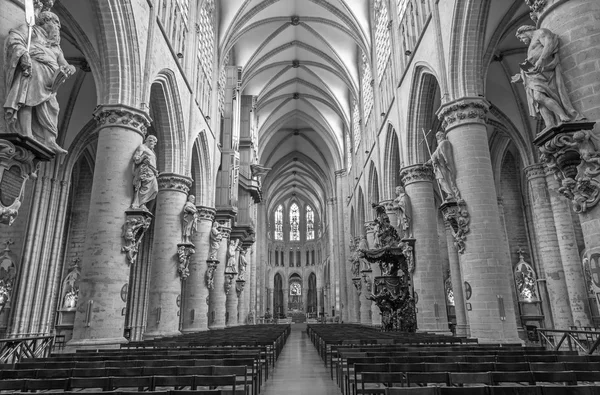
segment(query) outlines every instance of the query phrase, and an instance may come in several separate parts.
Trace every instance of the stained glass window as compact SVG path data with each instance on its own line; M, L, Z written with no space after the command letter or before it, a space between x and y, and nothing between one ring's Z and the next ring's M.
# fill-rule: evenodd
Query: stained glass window
M283 240L283 206L279 205L275 213L275 231L274 236L275 240Z
M354 152L358 152L358 147L361 139L360 122L360 113L358 103L354 100L353 107L352 124L354 144Z
M363 51L362 56L362 82L363 104L364 119L367 120L373 107L373 88L371 84L372 82L372 74L368 59L365 53Z
M377 59L377 67L378 81L381 82L382 77L383 77L386 65L391 55L391 41L390 32L388 28L388 22L389 18L386 3L384 0L376 0L375 5L376 25L375 40Z
M352 155L351 138L350 133L346 133L346 139L347 167L347 168L348 173L352 166Z
M196 99L202 111L206 114L210 114L211 108L214 54L215 30L215 23L214 0L205 0L199 12L198 27L199 40L197 53L198 61Z
M307 205L306 210L306 218L307 226L306 239L309 240L313 240L314 238L314 213L311 207Z
M290 241L300 241L299 220L299 208L297 204L293 203L290 208Z

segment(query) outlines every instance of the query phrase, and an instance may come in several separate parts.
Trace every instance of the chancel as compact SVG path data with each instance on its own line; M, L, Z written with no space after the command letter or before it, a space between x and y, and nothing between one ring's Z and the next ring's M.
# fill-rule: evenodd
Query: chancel
M600 393L600 47L600 1L589 0L0 0L2 55L0 149L0 391L125 391L270 394L590 394Z

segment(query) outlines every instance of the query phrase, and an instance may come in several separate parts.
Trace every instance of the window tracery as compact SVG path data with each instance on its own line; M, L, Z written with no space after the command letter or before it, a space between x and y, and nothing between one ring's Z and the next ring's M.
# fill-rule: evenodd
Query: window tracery
M362 52L362 83L363 103L363 107L364 119L367 120L373 107L373 88L371 84L372 80L372 75L371 68L369 64L369 60L364 52Z
M377 67L378 81L380 83L384 75L386 65L391 55L391 39L390 32L388 28L388 24L389 16L387 7L384 0L376 0L375 5L376 25L375 40L377 59Z
M352 126L352 130L354 142L354 152L357 152L358 147L360 143L361 138L360 123L360 113L358 104L355 100L353 104Z
M299 220L299 208L297 204L293 203L290 208L289 216L290 220L290 241L300 241Z
M279 205L276 210L275 215L275 229L274 236L275 240L283 240L283 206Z
M198 59L197 72L197 76L196 99L203 112L210 114L211 109L212 87L213 69L214 57L215 27L214 0L206 0L200 9L197 27L199 37L197 55Z
M306 236L306 240L313 240L315 236L314 235L314 212L310 206L306 206L306 221L307 225Z

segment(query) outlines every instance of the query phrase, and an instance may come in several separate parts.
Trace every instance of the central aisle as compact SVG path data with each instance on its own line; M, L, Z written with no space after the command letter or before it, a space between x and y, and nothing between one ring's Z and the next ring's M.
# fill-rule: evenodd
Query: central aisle
M340 391L333 380L331 380L329 371L320 358L316 349L305 332L306 324L293 324L291 333L277 361L274 369L261 394L266 395L302 395L306 394L323 395L339 395Z

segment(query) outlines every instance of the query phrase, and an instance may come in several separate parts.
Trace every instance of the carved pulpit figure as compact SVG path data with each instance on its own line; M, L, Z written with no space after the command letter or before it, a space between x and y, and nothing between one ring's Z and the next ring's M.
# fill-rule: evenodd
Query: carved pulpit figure
M4 80L7 95L4 105L4 116L10 131L38 140L57 154L68 153L57 144L59 106L56 95L58 89L76 70L72 65L68 64L60 47L60 32L61 26L58 16L50 11L45 10L38 13L35 22L31 29L31 42L28 50L28 25L24 24L9 31L5 44ZM49 9L53 2L46 2L44 9Z
M403 233L403 238L412 238L412 208L410 199L403 186L396 186L396 192L397 196L394 200L394 208L396 209L398 221L397 226Z
M221 241L223 237L219 227L219 223L216 221L214 221L211 229L210 236L210 245L209 260L216 260L218 251L219 250Z
M131 209L142 209L148 211L146 204L155 199L158 193L158 184L157 180L158 172L156 165L156 155L153 150L157 142L157 138L149 134L144 143L139 146L136 150L133 157L133 176L134 194L133 201L131 205Z
M521 72L512 77L512 83L523 82L526 91L530 115L535 118L539 113L544 121L547 128L555 126L561 123L579 120L584 118L573 108L564 83L558 52L559 46L559 37L546 28L537 29L530 25L523 25L515 32L518 39L528 46L527 57L525 61L520 64Z
M183 208L183 243L191 243L191 237L197 232L198 210L195 204L195 200L196 200L194 195L189 195L187 200Z
M436 149L431 155L431 157L427 164L432 164L435 176L441 189L445 195L445 201L461 201L460 193L456 184L455 179L456 175L452 144L447 140L445 134L441 131L436 133L436 138L438 142L438 145Z

